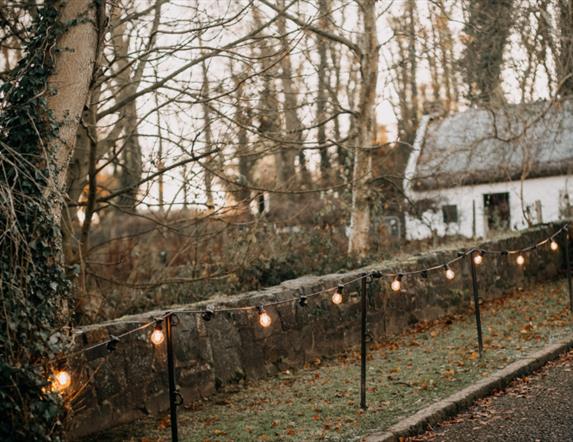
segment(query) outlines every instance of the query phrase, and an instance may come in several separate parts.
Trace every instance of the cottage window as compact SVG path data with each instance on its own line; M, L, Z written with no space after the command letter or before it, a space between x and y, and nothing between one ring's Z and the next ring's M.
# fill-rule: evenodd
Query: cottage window
M453 223L457 223L458 221L458 212L457 205L444 205L443 207L442 205L443 220L445 224Z

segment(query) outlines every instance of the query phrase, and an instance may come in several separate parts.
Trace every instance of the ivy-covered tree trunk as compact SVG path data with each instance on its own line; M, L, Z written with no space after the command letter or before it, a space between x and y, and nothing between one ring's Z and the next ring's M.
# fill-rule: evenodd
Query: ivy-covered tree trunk
M570 97L573 93L573 0L558 0L557 4L558 14L558 26L559 44L558 53L555 58L555 62L560 95Z
M463 29L466 35L466 45L461 62L462 73L467 85L469 101L473 104L496 104L504 101L503 93L501 89L501 74L503 63L503 54L510 34L510 30L513 22L513 0L474 0L467 3L468 7L468 21Z
M74 147L79 120L86 101L98 46L98 31L105 2L92 0L54 1L46 0L31 25L30 32L33 36L26 48L26 54L9 80L1 86L0 130L0 299L2 304L0 318L0 440L30 441L35 440L57 440L60 436L64 402L60 396L49 389L51 371L58 369L51 361L67 341L60 331L69 318L66 308L70 287L63 265L61 242L60 219L64 201L63 192L68 163Z

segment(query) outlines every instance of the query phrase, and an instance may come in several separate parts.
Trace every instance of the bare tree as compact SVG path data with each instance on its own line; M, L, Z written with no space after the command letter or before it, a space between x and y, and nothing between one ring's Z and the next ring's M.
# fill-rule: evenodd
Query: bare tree
M501 73L504 51L512 27L513 9L513 0L504 0L493 2L486 0L477 0L468 2L468 20L464 27L464 31L466 35L466 42L461 67L468 90L468 99L473 104L482 103L501 102L505 101L501 85Z
M328 83L329 79L328 70L328 52L329 40L317 35L317 40L319 60L319 64L317 73L318 77L318 87L316 105L316 116L318 128L317 131L317 140L320 150L320 172L323 183L329 182L330 167L330 159L326 148L327 138L325 121L327 117L327 112L326 108L327 104ZM319 24L322 29L330 29L329 22L330 0L319 0Z
M567 96L573 95L573 0L557 0L558 26L559 45L557 50L555 64L556 64L557 80L560 87L558 92L562 95Z
M289 43L285 16L281 14L277 22L277 29L279 33L281 53L280 65L281 69L281 81L284 97L283 104L283 108L285 123L285 135L284 140L285 148L289 150L298 151L298 156L301 182L306 185L310 184L310 178L306 163L306 159L302 148L303 140L303 125L297 113L298 107L297 93L293 84L293 76L290 52L292 49ZM279 0L279 7L285 10L285 0ZM287 157L291 157L290 153Z
M206 165L211 165L210 153L213 148L213 136L211 122L210 110L208 102L210 93L210 88L207 65L205 60L203 60L202 65L203 82L201 90L202 100L202 110L204 121L205 149L210 155L205 159ZM213 184L213 176L206 168L203 172L204 176L204 181L207 209L214 209L213 192L212 188Z
M358 256L365 256L369 249L370 225L370 218L369 181L372 176L372 145L375 135L376 125L374 111L375 104L378 72L379 50L377 35L375 0L363 0L358 3L363 21L363 31L360 46L360 70L362 83L358 107L358 118L356 124L357 137L354 152L354 163L352 197L351 224L351 234L349 240L349 253Z

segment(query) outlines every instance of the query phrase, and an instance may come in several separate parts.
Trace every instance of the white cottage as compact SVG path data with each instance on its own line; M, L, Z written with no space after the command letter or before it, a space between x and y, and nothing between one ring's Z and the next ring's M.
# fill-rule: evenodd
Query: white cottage
M473 109L445 117L425 116L420 125L413 150L406 167L404 188L407 198L415 203L416 211L405 215L407 239L423 239L435 234L440 236L457 234L467 237L485 237L495 230L520 229L535 224L572 217L571 198L573 194L573 101L555 103L541 102L525 105L514 105L498 110Z

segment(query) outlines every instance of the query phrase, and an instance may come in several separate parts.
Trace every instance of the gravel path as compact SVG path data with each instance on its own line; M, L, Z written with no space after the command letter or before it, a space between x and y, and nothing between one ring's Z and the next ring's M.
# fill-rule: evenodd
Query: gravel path
M489 441L520 442L573 441L573 350L557 360L549 363L539 371L531 376L518 379L505 390L479 401L469 410L442 424L433 430L423 435L406 439L411 442L439 441L456 442L470 441L474 442Z

